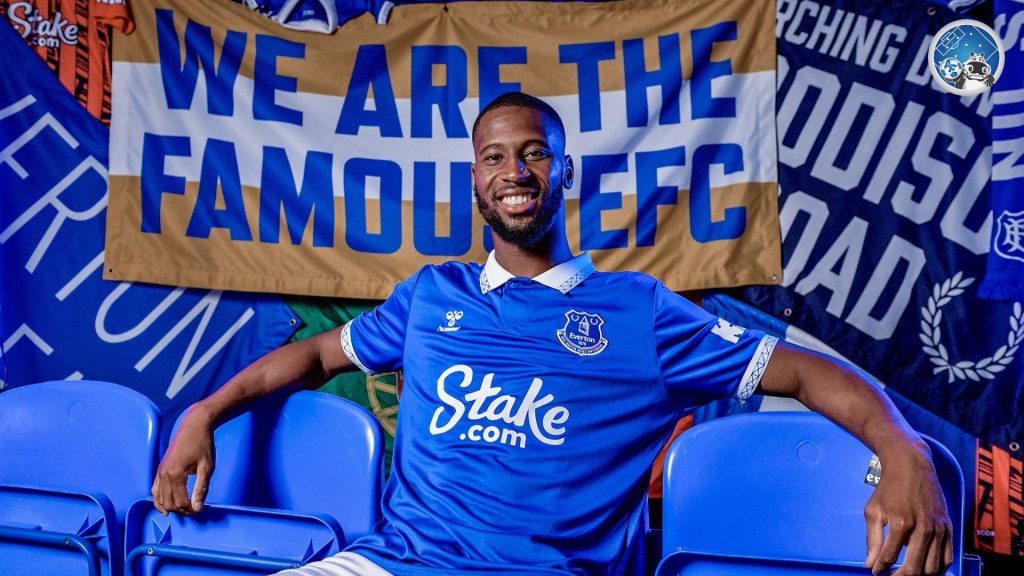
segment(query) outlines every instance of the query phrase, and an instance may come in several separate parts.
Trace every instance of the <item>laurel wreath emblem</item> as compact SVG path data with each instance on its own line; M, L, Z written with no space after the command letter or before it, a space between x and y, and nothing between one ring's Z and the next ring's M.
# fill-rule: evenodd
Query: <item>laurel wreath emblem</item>
M921 308L921 330L919 337L924 345L922 349L934 365L933 374L948 372L948 382L951 383L958 379L969 379L978 383L983 379L994 379L996 374L1004 370L1013 360L1024 338L1024 316L1020 302L1015 302L1009 320L1010 330L1007 336L1007 343L999 348L990 356L975 362L966 360L954 362L950 359L948 351L941 342L941 332L942 308L964 292L967 287L974 283L975 278L964 278L962 271L941 283L935 284L925 306Z

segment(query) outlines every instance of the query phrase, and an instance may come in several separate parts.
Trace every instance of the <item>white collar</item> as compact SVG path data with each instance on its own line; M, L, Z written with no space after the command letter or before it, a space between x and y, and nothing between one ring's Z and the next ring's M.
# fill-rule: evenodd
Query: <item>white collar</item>
M536 282L559 291L564 294L568 292L595 271L589 253L584 253L557 265L533 278ZM492 250L480 274L479 280L481 292L485 294L501 286L514 276L502 266L496 259L494 251Z

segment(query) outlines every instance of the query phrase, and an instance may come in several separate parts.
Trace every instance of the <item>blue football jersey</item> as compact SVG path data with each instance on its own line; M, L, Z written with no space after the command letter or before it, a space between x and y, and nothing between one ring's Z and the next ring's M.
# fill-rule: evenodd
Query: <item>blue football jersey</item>
M586 253L531 279L513 276L499 265L492 254L485 265L456 263L425 267L397 287L385 303L348 323L342 330L342 345L349 358L367 373L404 370L392 474L383 501L385 520L377 531L349 547L395 574L571 574L608 575L629 573L643 547L645 499L651 464L680 416L706 402L732 395L744 399L752 393L777 341L773 337L738 327L712 316L646 274L596 272Z

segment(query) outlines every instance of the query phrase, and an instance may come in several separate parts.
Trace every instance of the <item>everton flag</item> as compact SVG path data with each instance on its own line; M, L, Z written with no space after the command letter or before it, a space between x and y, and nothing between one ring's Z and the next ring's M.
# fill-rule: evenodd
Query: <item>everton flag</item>
M52 379L88 379L112 381L141 391L158 405L169 428L180 411L216 389L244 366L285 341L298 323L287 306L277 298L106 281L101 278L104 261L104 220L107 204L107 130L76 101L6 22L0 22L0 45L5 56L0 62L0 345L4 354L0 369L0 389Z
M992 146L988 128L993 108L991 91L963 97L942 91L927 68L932 35L958 15L943 8L912 2L879 3L779 0L776 35L779 41L778 108L780 203L784 271L781 286L745 289L743 295L748 302L814 335L912 401L987 442L1008 446L1024 436L1020 408L1024 403L1024 315L1019 301L991 302L977 298L993 224L990 201Z

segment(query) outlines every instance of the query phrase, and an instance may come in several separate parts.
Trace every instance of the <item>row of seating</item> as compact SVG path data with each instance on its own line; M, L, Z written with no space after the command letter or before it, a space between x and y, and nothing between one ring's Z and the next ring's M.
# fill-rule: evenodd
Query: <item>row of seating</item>
M202 513L188 517L159 515L149 495L160 453L161 416L152 402L136 391L112 383L92 381L58 381L23 386L0 393L0 572L6 575L173 576L177 574L265 574L323 558L338 552L350 541L371 530L379 519L384 474L383 441L379 423L363 407L333 395L305 391L261 402L257 408L222 425L215 434L217 470L211 482L209 502Z
M0 573L7 575L171 576L264 574L325 558L371 529L379 519L383 479L383 447L380 426L367 410L346 400L314 391L262 401L254 410L221 426L216 433L217 465L204 512L188 517L159 515L148 496L159 455L160 414L147 398L127 388L102 381L45 382L0 393ZM702 424L684 433L672 446L665 463L663 531L652 533L653 563L648 571L661 576L866 575L863 510L877 476L868 448L837 426L813 413L766 413L725 418ZM948 575L977 576L982 572L978 558L963 553L964 484L960 469L948 450L928 438L954 526L955 561Z
M866 522L863 511L884 469L880 468L871 451L852 435L814 412L767 412L728 417L699 424L679 437L667 452L664 473L664 530L661 540L663 549L657 575L706 576L775 576L806 575L823 576L868 575L872 572L863 565L866 552ZM948 449L926 435L953 527L952 538L954 561L946 576L979 576L983 567L978 556L963 552L965 502L963 472Z

